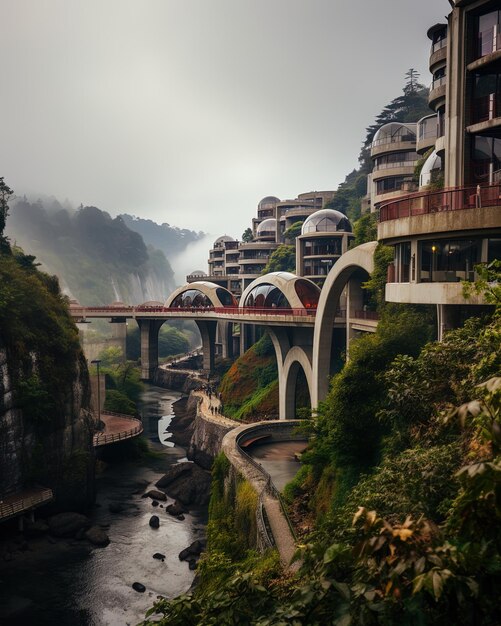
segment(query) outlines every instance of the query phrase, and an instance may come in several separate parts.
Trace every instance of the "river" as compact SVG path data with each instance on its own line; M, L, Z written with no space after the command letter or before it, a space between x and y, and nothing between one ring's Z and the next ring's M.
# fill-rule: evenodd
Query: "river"
M97 503L91 515L92 522L106 528L111 541L107 548L91 548L85 541L61 540L51 543L51 539L30 540L28 550L14 552L14 559L8 563L0 561L0 621L1 625L46 626L120 626L137 624L158 595L173 597L189 589L194 577L186 562L179 562L178 553L205 533L206 511L190 512L182 522L168 515L162 507L153 508L151 498L141 498L142 494L160 478L169 466L185 458L185 450L171 443L168 428L173 415L172 404L182 395L177 392L148 385L142 396L141 410L145 434L156 457L145 457L140 461L108 464L97 478ZM160 515L160 529L150 529L148 522L152 514ZM147 591L141 594L133 590L131 584L137 581L145 585ZM156 551L167 556L164 562L151 558Z

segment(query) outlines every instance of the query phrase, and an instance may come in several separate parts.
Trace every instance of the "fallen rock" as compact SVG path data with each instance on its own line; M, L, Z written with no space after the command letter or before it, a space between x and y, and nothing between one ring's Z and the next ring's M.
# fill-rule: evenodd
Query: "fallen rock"
M183 521L185 520L185 516L182 514L181 514L176 517L179 521Z
M85 538L91 543L96 546L102 547L106 546L111 542L106 532L101 528L97 526L93 526L85 532Z
M206 546L206 539L200 540L195 540L191 545L180 552L178 556L179 560L183 561L184 560L190 560L189 556L190 557L199 556Z
M73 537L81 529L88 529L91 525L90 520L85 516L81 514L70 512L56 514L48 519L49 532L57 537Z
M197 565L197 563L196 559L193 558L188 561L190 571L191 570L195 570Z
M156 484L157 487L165 488L168 495L186 506L202 506L208 503L210 495L210 487L211 477L210 472L202 469L193 463L187 462L175 464Z
M159 560L161 560L163 562L165 559L166 558L164 554L159 553L155 553L154 555L153 553L153 558Z
M155 490L150 490L144 495L154 500L160 501L164 501L168 500L166 495L163 491Z
M155 507L159 506L159 502L157 500L153 500L152 502L152 506Z
M155 515L150 518L149 523L150 527L155 528L155 529L159 528L160 522L159 517Z
M136 591L140 593L144 593L146 589L146 587L142 584L138 582L134 582L132 585L132 588Z
M177 501L175 503L171 504L166 507L166 512L173 516L177 516L182 514L186 511L185 510L181 504Z

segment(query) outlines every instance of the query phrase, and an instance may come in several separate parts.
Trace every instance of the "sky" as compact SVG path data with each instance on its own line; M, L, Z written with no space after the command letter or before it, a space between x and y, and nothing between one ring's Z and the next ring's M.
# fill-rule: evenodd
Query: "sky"
M451 8L445 0L147 0L0 0L0 75L2 79L0 103L0 175L17 194L53 195L62 201L69 199L73 205L94 205L114 215L124 212L185 228L239 237L251 221L260 198L273 194L284 200L312 190L334 189L355 166L365 130L384 106L402 92L405 72L412 66L421 73L421 82L429 85L427 28L445 17Z

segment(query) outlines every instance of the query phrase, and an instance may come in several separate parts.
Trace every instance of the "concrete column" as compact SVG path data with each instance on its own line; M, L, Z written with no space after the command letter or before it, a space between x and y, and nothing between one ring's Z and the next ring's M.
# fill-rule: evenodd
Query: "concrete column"
M127 327L126 318L113 318L110 320L112 331L112 336L114 340L114 345L117 345L121 348L123 356L123 361L127 360L126 359L126 347Z
M164 320L144 319L136 319L140 329L141 349L141 378L144 380L151 380L155 371L158 367L158 334Z
M458 308L453 305L437 304L437 335L438 341L442 342L446 332L458 327L457 312Z
M203 321L195 320L200 332L202 340L203 362L203 369L210 372L214 371L215 345L217 322L215 321Z
M352 320L355 316L355 312L359 310L363 310L364 301L363 296L362 283L366 281L353 274L348 282L346 291L347 295L346 306L346 348L347 360L349 357L349 351L350 341L356 336L356 332L352 329Z
M254 343L253 338L253 332L252 325L246 324L241 323L240 328L240 355L243 355L251 346Z
M220 337L222 349L222 358L233 358L234 354L233 343L233 323L224 321L225 322L218 322L219 337Z

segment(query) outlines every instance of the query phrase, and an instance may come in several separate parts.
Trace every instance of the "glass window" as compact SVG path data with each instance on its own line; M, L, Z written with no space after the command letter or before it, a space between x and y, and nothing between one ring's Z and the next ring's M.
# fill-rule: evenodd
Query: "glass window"
M458 282L462 280L473 280L474 266L480 262L481 240L440 240L420 243L420 278L421 282Z
M395 266L395 272L396 282L410 282L411 245L410 242L405 242L396 245L394 250L395 254L394 258Z
M501 238L493 238L488 240L488 257L487 261L489 263L495 260L501 260Z
M177 296L171 304L169 308L184 308L188 307L195 308L201 308L212 307L213 305L209 298L198 289L188 289Z
M298 296L305 308L317 308L320 292L319 288L312 284L304 280L298 279L295 283L295 290Z
M501 10L495 10L480 16L479 15L477 31L478 43L478 49L477 53L480 58L495 51L501 49L501 30L500 26L501 22Z
M245 299L244 306L248 307L263 308L291 308L288 301L280 289L277 287L268 283L264 283L254 287Z
M473 183L492 183L494 171L495 172L501 169L501 138L485 136L475 136L472 146L473 154L473 161L472 165L473 173Z

